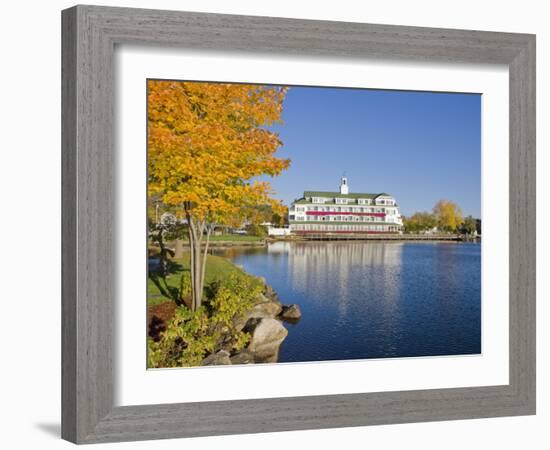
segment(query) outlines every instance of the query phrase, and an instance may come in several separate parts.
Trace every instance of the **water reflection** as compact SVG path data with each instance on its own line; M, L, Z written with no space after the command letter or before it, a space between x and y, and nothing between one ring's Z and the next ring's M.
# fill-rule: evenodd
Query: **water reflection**
M228 249L219 253L232 259L249 272L266 278L285 303L298 303L303 310L302 320L296 325L289 325L289 335L281 347L280 361L306 361L384 357L480 353L480 248L479 244L335 242L276 242L266 248L244 249Z
M307 295L319 306L336 306L340 316L347 313L354 291L363 292L370 290L384 291L385 302L390 304L395 302L399 289L399 285L396 281L396 275L395 268L401 265L401 256L402 244L398 243L387 245L367 245L360 243L327 242L323 243L295 243L281 242L272 244L268 248L268 254L285 253L288 259L287 265L288 281L294 291ZM361 268L369 270L357 270Z

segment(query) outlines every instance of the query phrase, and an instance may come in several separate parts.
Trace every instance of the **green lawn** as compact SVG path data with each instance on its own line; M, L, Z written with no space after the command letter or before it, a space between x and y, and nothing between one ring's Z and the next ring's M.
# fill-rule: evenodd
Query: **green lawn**
M228 259L218 256L208 255L205 278L205 286L213 282L213 281L222 280L232 274L237 273L246 273L236 266ZM189 257L185 256L181 259L172 259L171 272L166 278L168 286L178 289L181 275L184 270L189 270ZM149 276L147 287L147 301L150 306L173 300L163 295L151 276Z
M217 242L221 241L232 242L258 242L263 240L266 238L262 237L249 235L227 234L222 234L224 235L211 236L210 239L211 242Z

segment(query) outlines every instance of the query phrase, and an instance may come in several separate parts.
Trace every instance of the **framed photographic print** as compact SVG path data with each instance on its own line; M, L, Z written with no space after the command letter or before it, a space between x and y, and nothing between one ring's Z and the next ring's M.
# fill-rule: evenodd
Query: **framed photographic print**
M86 6L63 10L63 438L80 443L200 436L531 414L535 414L535 40L533 35Z

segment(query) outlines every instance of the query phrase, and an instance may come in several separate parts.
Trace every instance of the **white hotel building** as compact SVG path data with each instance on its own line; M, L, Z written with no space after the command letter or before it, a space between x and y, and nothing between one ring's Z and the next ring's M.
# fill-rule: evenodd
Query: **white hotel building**
M342 177L339 192L327 192L305 191L302 198L294 201L289 210L289 224L291 232L296 234L345 233L361 233L365 234L386 233L401 233L403 224L396 201L391 195L384 193L377 194L367 193L349 193L348 178Z

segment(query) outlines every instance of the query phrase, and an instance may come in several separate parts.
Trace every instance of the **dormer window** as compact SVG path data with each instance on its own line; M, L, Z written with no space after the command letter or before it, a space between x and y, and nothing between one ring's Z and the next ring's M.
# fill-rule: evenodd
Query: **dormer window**
M325 203L327 199L323 197L313 197L312 199L312 203Z

